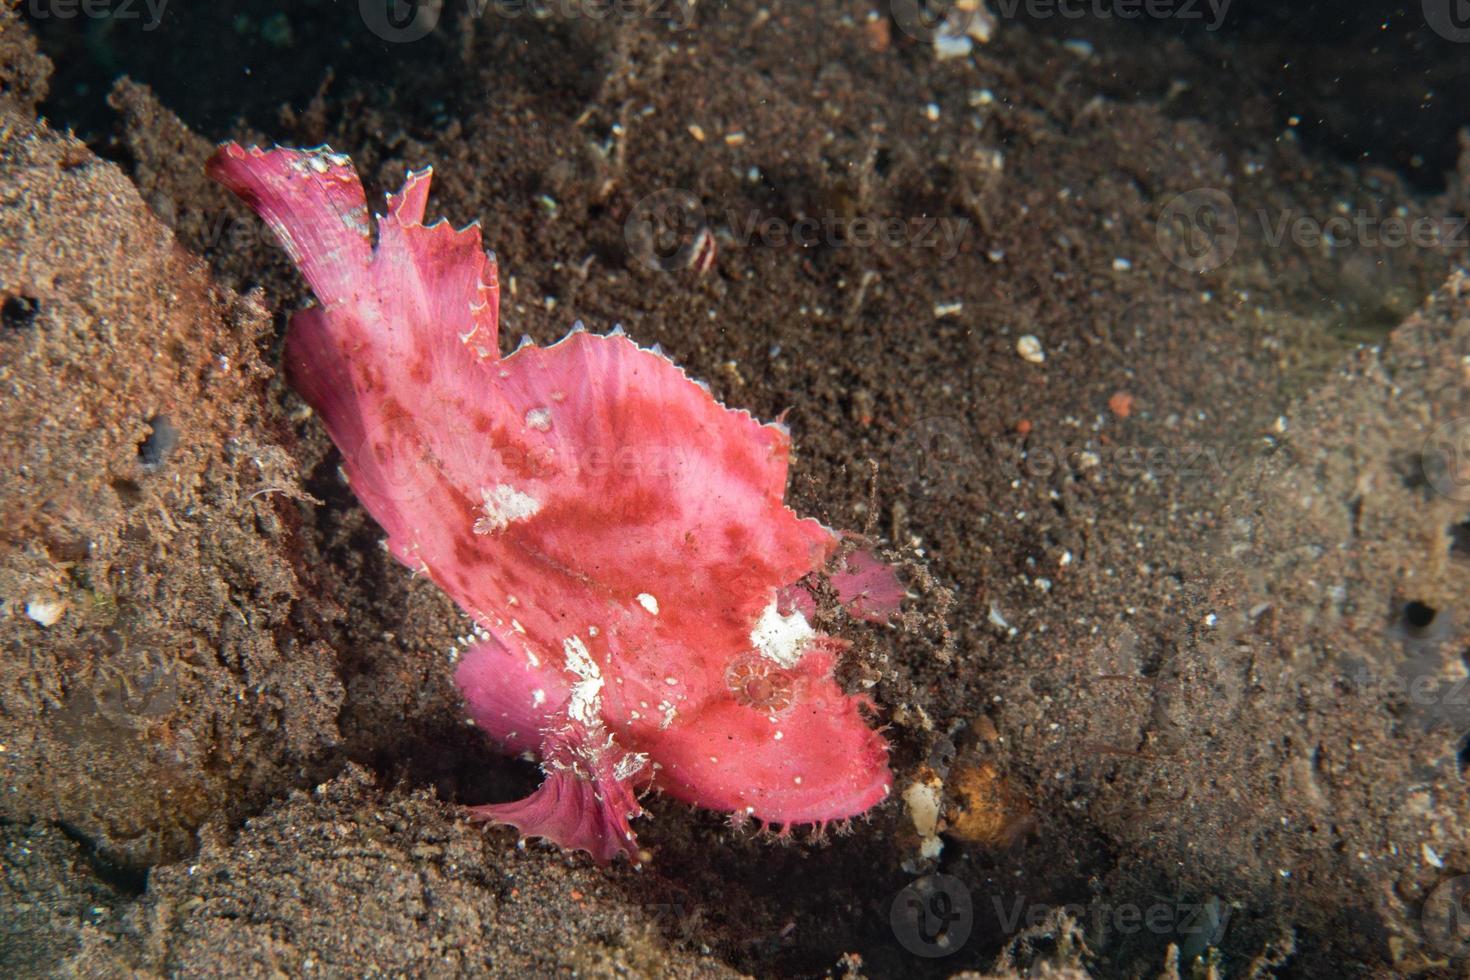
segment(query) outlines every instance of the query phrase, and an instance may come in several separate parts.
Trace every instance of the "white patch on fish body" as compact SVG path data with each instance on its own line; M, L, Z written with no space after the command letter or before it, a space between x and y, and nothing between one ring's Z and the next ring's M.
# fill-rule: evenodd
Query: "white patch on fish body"
M659 614L659 605L656 597L648 593L640 593L636 598L639 604L649 613L656 616Z
M343 216L343 222L349 229L365 237L371 234L368 216L369 212L366 206L362 205L354 208Z
M599 667L586 646L579 637L573 635L564 640L565 669L580 678L572 687L567 711L570 717L590 727L599 723L602 704L601 693L604 683Z
M481 490L483 501L482 510L483 516L476 521L473 529L475 534L486 535L503 530L512 522L527 520L541 510L541 502L525 493L505 484L499 484L492 488Z
M551 409L544 407L538 407L527 411L525 417L525 424L529 427L538 431L545 432L550 430L552 426L552 420Z
M648 761L648 756L643 753L629 753L617 761L614 765L613 772L615 779L622 781L629 779L643 769Z
M794 610L791 614L783 616L778 609L777 600L773 599L763 611L750 635L752 646L764 657L789 670L796 666L806 645L816 634L800 610Z

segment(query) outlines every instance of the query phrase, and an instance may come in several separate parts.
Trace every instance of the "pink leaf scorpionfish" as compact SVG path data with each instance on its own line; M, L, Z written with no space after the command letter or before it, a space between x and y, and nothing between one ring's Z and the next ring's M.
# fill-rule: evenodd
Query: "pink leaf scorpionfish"
M251 149L228 143L209 161L209 172L269 222L321 304L293 316L284 353L289 380L327 425L355 495L386 532L391 554L444 589L476 623L476 639L458 663L456 678L472 720L507 753L534 753L546 777L524 801L475 807L472 814L610 862L619 852L639 860L631 820L642 813L636 791L650 785L682 801L773 825L822 824L865 812L889 793L888 745L865 719L869 699L843 693L831 675L845 644L809 626L811 597L795 586L837 552L840 536L813 520L799 518L783 504L790 440L785 428L724 407L660 353L639 347L618 329L605 337L578 330L547 348L525 342L509 356L499 354L497 266L481 248L479 226L423 225L431 171L411 173L372 231L364 191L350 160L327 150ZM889 569L860 552L832 580L857 615L876 619L895 609L903 592Z

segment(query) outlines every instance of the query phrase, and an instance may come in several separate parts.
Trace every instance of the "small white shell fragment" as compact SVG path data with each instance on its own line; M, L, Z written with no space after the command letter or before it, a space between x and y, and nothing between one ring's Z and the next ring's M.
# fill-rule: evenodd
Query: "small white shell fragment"
M34 599L26 603L25 610L28 617L43 627L50 627L60 620L65 611L65 604L60 601Z
M936 58L941 61L968 56L973 48L973 42L969 37L964 35L956 36L942 32L934 37L933 45Z
M648 593L640 593L636 598L638 602L649 614L657 616L659 613L659 605L656 597Z
M942 806L943 782L937 774L929 771L907 787L902 796L915 831L920 841L920 859L932 860L940 856L944 843L938 834Z
M1016 345L1017 353L1025 360L1031 363L1039 364L1044 362L1046 357L1045 352L1039 339L1035 335L1027 334L1018 338Z

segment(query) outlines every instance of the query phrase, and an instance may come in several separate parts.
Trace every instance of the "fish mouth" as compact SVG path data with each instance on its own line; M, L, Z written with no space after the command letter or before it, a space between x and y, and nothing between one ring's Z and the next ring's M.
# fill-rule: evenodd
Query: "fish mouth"
M864 775L832 785L814 784L809 791L797 794L785 792L780 800L767 800L747 809L748 814L768 824L821 824L859 815L871 809L889 796L894 781L882 752Z

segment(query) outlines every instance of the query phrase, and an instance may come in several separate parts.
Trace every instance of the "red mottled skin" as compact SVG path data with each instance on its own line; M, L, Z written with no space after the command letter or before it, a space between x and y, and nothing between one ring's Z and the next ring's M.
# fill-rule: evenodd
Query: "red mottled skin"
M498 351L496 263L481 250L479 229L422 225L431 175L412 172L372 234L362 185L348 160L326 150L250 149L227 143L210 161L208 171L271 224L321 303L294 316L284 352L288 377L331 432L356 497L385 530L390 553L443 588L478 625L455 676L473 721L509 753L535 752L547 780L525 801L475 808L476 815L593 855L600 862L639 853L629 821L641 813L635 792L648 784L689 803L777 824L821 823L863 813L890 792L887 745L863 718L871 702L842 692L831 675L844 643L811 631L799 604L776 599L832 556L839 538L813 519L800 519L783 504L790 441L785 429L722 406L671 362L622 336L577 331L546 349L526 343L506 357ZM891 572L866 559L844 571L863 618L882 618L902 597Z

